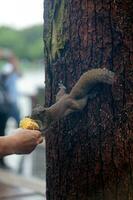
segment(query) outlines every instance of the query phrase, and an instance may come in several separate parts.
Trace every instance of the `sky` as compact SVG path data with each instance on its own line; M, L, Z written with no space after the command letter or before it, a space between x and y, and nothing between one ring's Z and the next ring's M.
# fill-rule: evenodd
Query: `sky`
M35 24L39 24L43 23L43 1L45 0L0 0L0 26L6 25L19 29L34 25Z

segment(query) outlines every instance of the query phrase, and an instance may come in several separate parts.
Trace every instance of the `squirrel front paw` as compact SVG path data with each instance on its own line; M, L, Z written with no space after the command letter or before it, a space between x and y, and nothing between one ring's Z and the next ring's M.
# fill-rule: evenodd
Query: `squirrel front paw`
M59 100L62 96L66 94L66 88L63 84L61 80L58 84L60 90L58 92L56 96L56 102L59 101Z

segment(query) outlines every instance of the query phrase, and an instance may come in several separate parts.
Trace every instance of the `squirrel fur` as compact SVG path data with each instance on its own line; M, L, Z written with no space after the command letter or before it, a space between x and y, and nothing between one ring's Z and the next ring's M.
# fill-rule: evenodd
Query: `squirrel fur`
M31 118L39 122L40 122L42 129L45 130L50 126L52 122L56 121L68 115L73 112L77 111L81 111L86 105L89 97L93 91L94 88L97 84L102 83L108 84L112 85L114 81L114 72L107 70L109 69L101 68L96 68L98 69L93 69L89 70L83 74L77 82L72 89L68 95L66 92L66 88L62 85L64 84L60 84L60 89L58 93L57 94L56 103L46 109L44 106L36 106L33 110L31 116Z

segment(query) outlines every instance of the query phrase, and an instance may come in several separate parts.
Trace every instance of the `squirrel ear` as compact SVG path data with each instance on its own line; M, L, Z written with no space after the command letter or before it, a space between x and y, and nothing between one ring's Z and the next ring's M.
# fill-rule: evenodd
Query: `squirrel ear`
M33 118L38 118L40 115L45 114L46 108L44 106L40 105L37 105L33 108L31 116Z

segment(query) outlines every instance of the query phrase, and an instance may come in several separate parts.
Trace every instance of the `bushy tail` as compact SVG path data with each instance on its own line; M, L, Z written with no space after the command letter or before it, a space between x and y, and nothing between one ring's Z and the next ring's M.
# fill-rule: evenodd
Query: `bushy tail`
M79 80L72 89L70 93L70 97L72 97L74 99L80 99L85 97L89 93L91 89L99 83L103 83L112 84L114 81L114 74L115 76L114 72L107 70L109 69L102 68L104 69L99 68L97 69L93 69L89 70L82 75Z

